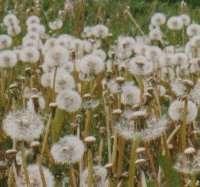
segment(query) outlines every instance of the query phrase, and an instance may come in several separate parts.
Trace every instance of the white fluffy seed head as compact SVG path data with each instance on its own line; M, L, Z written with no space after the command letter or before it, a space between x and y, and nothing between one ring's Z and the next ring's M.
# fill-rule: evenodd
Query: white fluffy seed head
M66 49L60 46L56 45L53 47L49 48L49 49L45 54L45 59L44 63L48 63L49 64L53 67L57 66L57 67L62 65L68 61L68 53Z
M35 63L39 61L40 55L40 54L37 48L33 47L25 47L21 49L20 54L20 59L22 62L31 63Z
M36 164L31 164L30 166L29 164L27 168L30 182L30 186L39 187L43 185L40 173L39 166ZM49 169L43 166L42 167L42 171L45 179L46 185L48 187L54 187L55 182L54 178L52 174L49 170ZM23 171L21 169L21 171L17 179L17 186L22 187L28 186L27 185L25 180L25 176Z
M68 112L76 112L81 106L82 100L78 92L77 92L73 90L67 89L68 90L64 90L58 94L56 98L56 102L58 107L59 108Z
M21 33L21 27L20 26L15 24L16 25L14 25L7 27L7 31L8 35L12 36L13 37Z
M3 49L11 47L12 43L12 39L9 35L3 34L1 35L0 36L0 49Z
M176 95L177 96L183 96L189 93L187 92L189 91L186 86L186 84L185 86L182 80L183 79L176 79L171 85L172 92L173 91Z
M31 141L35 140L33 139L38 139L43 131L44 125L39 115L34 112L26 109L22 109L24 110L19 110L15 112L10 112L6 117L3 122L3 129L7 135L11 137L13 140L17 140L21 141L21 140L30 142Z
M167 22L167 25L170 30L175 30L173 31L181 30L183 27L183 23L182 19L178 16L173 16L169 18Z
M62 91L67 89L71 89L75 88L75 82L73 77L69 73L62 69L60 69L59 71L58 69L57 75L55 81L55 91L58 93ZM51 76L51 86L53 89L53 76Z
M147 60L145 57L141 56L137 56L133 58L128 62L127 67L128 71L133 75L144 76L146 76L152 73L153 71L153 66L152 62Z
M151 18L151 24L156 26L160 26L165 24L166 20L166 16L164 14L160 13L155 13Z
M30 25L29 25L27 29L29 33L30 32L34 32L42 36L45 32L45 27L43 25L35 23L34 23Z
M200 155L200 151L198 149L197 151L192 148L188 148L191 149L187 151L191 152L192 150L192 156L188 156L188 155L183 153L179 154L175 164L174 166L175 170L176 170L180 173L187 175L194 176L198 175L200 172L200 158L199 160Z
M181 121L183 120L184 108L185 104L184 101L178 100L176 100L172 102L169 108L168 113L170 117L173 121L177 121L181 120ZM186 117L186 121L187 123L191 123L197 116L197 107L192 101L188 101L187 108Z
M185 14L181 15L180 18L181 18L184 25L184 26L188 26L190 24L191 20L190 16Z
M85 149L83 142L76 136L71 135L67 135L59 140L58 142L53 145L51 149L51 153L56 163L60 163L62 164L66 163L71 164L78 162L82 159Z
M84 74L89 75L96 75L104 71L105 67L105 64L103 60L98 56L94 54L90 54L84 57L78 62L77 66L78 70Z
M162 41L163 35L163 34L160 29L152 29L149 33L149 38L154 41Z
M106 183L107 171L103 166L97 165L93 167L93 172L94 182L94 186L97 187L106 187ZM83 173L81 177L80 187L88 187L88 169L85 169L83 172Z
M55 20L48 23L50 24L48 24L50 29L54 31L57 30L61 29L63 25L63 21L61 19L57 19Z
M144 115L144 111L128 111L128 110L124 112L121 117L118 121L115 127L116 130L118 134L126 140L140 139L143 141L151 141L156 139L162 136L165 131L167 130L168 126L168 121L166 117L164 116L160 118L153 117L149 119L146 120ZM141 117L142 121L141 123L138 123L137 120L133 120L132 118L137 115L139 117Z
M34 16L29 16L26 21L26 24L28 27L33 24L40 24L40 18L38 16L32 15Z
M19 23L19 21L17 17L15 17L17 16L13 14L9 14L5 16L3 20L4 25L8 27L12 26L13 25L18 25Z
M44 73L41 78L41 82L44 87L49 87L53 88L54 86L54 74L56 75L55 80L55 92L58 93L62 91L67 89L71 89L75 88L75 82L73 76L68 72L64 69L62 68L58 68L56 72L54 71Z
M141 101L141 92L139 88L135 86L128 83L126 85L125 83L122 87L122 103L126 105L132 105L139 104Z
M190 94L191 99L198 105L200 105L200 83L199 80L191 91Z
M17 62L18 61L17 56L15 52L10 50L3 50L5 51L1 51L0 54L0 68L11 68L15 66Z
M187 27L187 31L186 31L188 36L191 37L192 37L196 35L200 34L200 25L198 24L193 23L191 24Z

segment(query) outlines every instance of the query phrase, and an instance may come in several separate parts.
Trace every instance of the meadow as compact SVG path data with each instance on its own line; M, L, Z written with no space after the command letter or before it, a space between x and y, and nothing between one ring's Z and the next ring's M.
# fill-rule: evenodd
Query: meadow
M0 187L196 187L200 186L200 87L200 0L181 1L171 0L74 0L0 0L0 154Z

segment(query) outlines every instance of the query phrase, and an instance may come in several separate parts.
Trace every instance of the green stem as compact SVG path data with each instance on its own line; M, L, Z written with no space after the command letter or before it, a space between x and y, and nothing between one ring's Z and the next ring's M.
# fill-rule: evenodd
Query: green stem
M92 151L89 147L88 154L88 161L87 159L88 163L88 187L93 187L94 183L93 172L93 160Z
M25 150L24 143L22 143L21 148L22 163L22 166L24 173L26 185L28 187L30 186L30 181L28 172L26 159Z
M128 187L134 187L135 185L135 177L136 167L135 162L137 158L136 150L139 144L139 140L138 139L134 139L132 142L131 152L130 159L129 169L128 173L129 173L128 177L129 175L128 180Z
M181 148L183 152L186 147L187 130L187 116L188 100L186 97L184 104L183 118L182 122L181 131Z

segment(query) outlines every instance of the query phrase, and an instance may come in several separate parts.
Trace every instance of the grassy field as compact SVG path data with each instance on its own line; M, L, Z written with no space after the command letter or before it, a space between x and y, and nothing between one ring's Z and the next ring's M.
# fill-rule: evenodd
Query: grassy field
M190 17L193 23L198 23L200 19L200 0L188 0L186 5L177 0L84 0L68 1L67 8L64 0L0 0L0 149L0 187L15 187L20 180L24 184L18 187L32 186L35 181L39 183L35 187L61 187L65 184L71 187L79 187L82 180L86 184L81 187L97 187L94 184L105 184L98 187L182 187L188 183L187 187L196 187L196 182L200 182L200 154L199 145L200 129L198 125L200 116L200 25L190 24ZM149 31L149 25L151 18L158 11L165 15L156 14L161 20L156 29ZM55 29L49 24L56 20L63 21L63 26ZM95 26L88 29L88 36L84 37L82 32L86 26ZM100 174L94 174L95 166L100 166ZM187 24L183 20L183 14L189 14ZM167 19L175 15L175 25L172 19ZM151 38L152 31L156 34ZM67 138L61 143L62 137ZM47 186L48 178L51 184ZM13 132L13 125L17 130ZM11 20L5 18L6 14Z

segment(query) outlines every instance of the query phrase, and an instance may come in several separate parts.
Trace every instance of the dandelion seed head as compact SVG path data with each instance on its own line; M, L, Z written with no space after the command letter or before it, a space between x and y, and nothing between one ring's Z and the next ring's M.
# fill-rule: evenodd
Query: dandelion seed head
M152 117L146 120L145 119L146 112L145 114L143 110L139 111L132 111L134 112L129 111L129 113L123 113L122 117L120 119L117 123L115 127L117 133L125 139L127 140L131 140L139 138L144 141L151 141L156 139L162 136L163 133L167 130L168 126L168 119L164 116L158 119L156 117ZM137 115L139 117L140 115L140 118L142 121L138 123L136 118L132 117Z
M188 26L191 22L191 20L190 16L189 16L185 14L181 15L180 18L181 18L184 25L184 26Z
M122 87L122 103L126 105L132 105L139 104L141 101L141 96L140 98L141 93L140 89L137 87L133 85L128 84L124 84Z
M162 41L163 35L163 34L160 29L152 29L149 34L149 38L152 40L158 41Z
M27 28L28 32L34 32L39 34L40 35L44 34L45 32L45 27L44 26L40 24L35 23L27 26L29 27Z
M47 53L45 53L45 56L44 63L48 63L49 64L53 67L57 67L64 64L64 63L68 61L68 55L69 57L67 50L64 48L60 46L57 46L57 45L49 49Z
M74 79L69 73L64 70L59 68L56 74L55 83L55 91L58 93L63 90L70 89L76 88L75 87L75 83ZM54 80L54 72L50 74L51 82L51 88L53 88Z
M42 180L40 175L39 166L36 164L31 164L30 166L29 164L27 168L28 172L30 181L30 185L35 187L39 187L42 186ZM54 187L55 182L54 178L52 174L49 170L49 169L43 166L42 165L42 169L45 181L47 186L50 187ZM21 187L25 187L26 185L24 173L25 172L21 171L20 174L17 179L17 186Z
M105 64L103 60L98 56L94 54L90 54L86 56L81 59L77 65L78 70L85 74L90 75L96 75L104 71L105 67Z
M188 157L188 155L184 153L179 154L175 164L174 166L175 170L176 170L180 173L188 175L196 175L200 173L200 161L199 159L200 153L199 149L198 151L197 151L190 156L192 157Z
M160 13L155 13L151 18L151 24L153 25L160 26L165 24L166 20L166 16L164 14Z
M29 16L26 21L26 25L29 26L33 24L40 24L40 18L38 16L32 15L34 16Z
M51 149L51 153L56 163L62 163L62 164L66 163L71 164L78 162L82 159L85 149L83 142L76 136L71 135L67 135L59 140L58 142L53 145Z
M191 89L190 96L193 102L194 101L198 106L200 103L200 82L198 81L192 90Z
M57 30L61 29L63 25L63 21L61 19L57 19L51 22L49 22L49 25L50 29L54 31Z
M3 122L3 129L7 135L11 137L13 140L17 140L21 141L21 140L30 142L31 141L35 140L33 139L38 139L43 131L44 126L42 121L39 115L34 112L31 111L26 109L22 109L15 112L10 112L5 118Z
M0 36L0 49L3 49L11 47L12 43L12 39L9 35L3 34L1 35Z
M173 16L169 18L167 22L167 25L170 30L175 30L173 31L181 30L183 27L183 22L180 16Z
M189 92L189 90L188 90L186 85L183 83L182 79L176 79L171 85L172 91L178 96L183 96Z
M184 107L184 101L178 100L176 100L171 103L169 108L168 113L170 117L173 121L178 121L183 119ZM187 109L186 120L187 123L191 123L197 116L197 107L192 101L188 101Z
M76 112L81 106L81 104L82 100L80 96L77 92L73 90L67 89L68 90L64 90L58 94L56 98L56 102L58 107L59 108L68 112Z
M97 165L93 167L93 172L94 182L94 186L97 187L106 187L107 182L106 184L107 171L103 166ZM85 169L83 172L82 176L81 177L81 187L87 187L88 185L88 169Z
M195 36L199 34L200 34L200 25L198 24L193 23L188 26L186 31L188 36L191 37Z
M14 67L17 63L18 59L17 60L17 56L15 52L11 50L3 50L5 51L1 51L0 54L0 67L3 68L10 68Z
M21 27L18 25L15 25L7 27L7 31L8 35L12 36L13 37L21 33Z
M18 25L19 23L19 21L15 14L10 14L12 13L8 14L3 18L3 22L5 26L9 27L14 25Z
M153 71L153 66L152 62L147 60L145 57L141 56L137 56L133 58L128 62L127 67L129 72L133 75L145 76L151 74Z
M35 63L39 61L40 55L40 54L36 47L25 47L21 49L20 54L20 59L22 62L31 63Z

